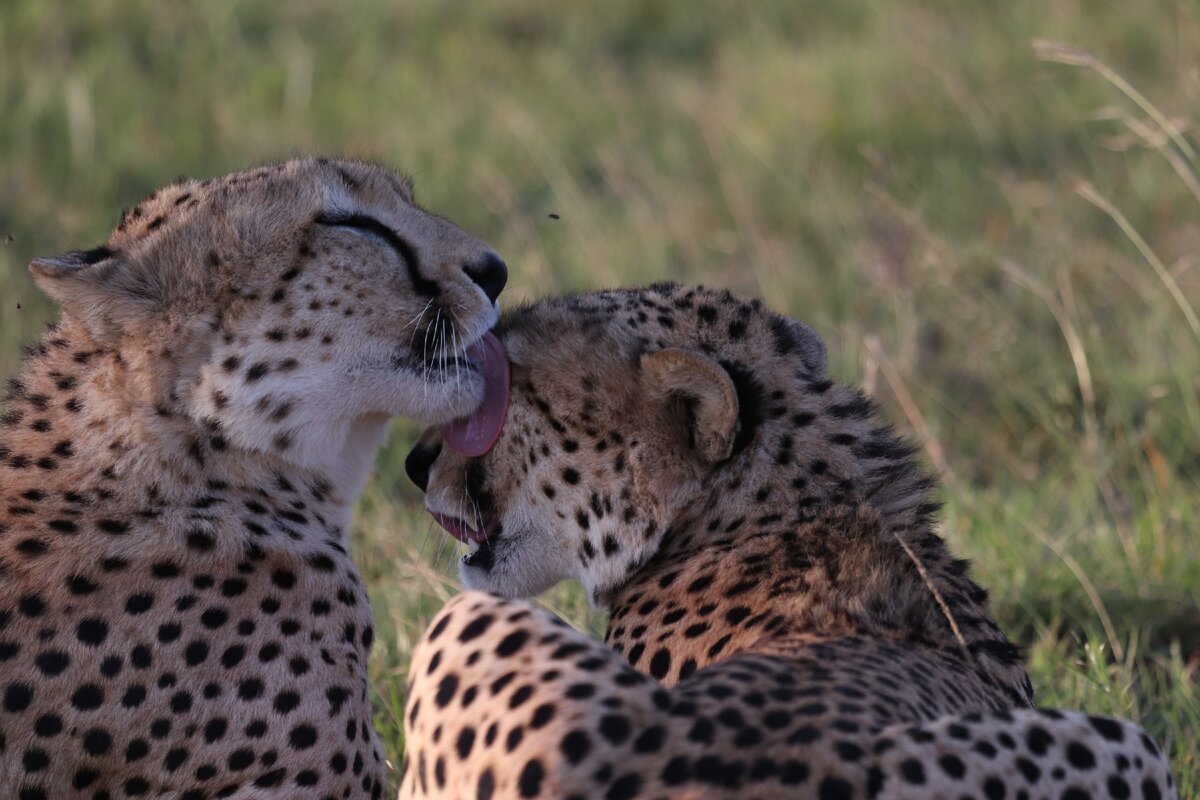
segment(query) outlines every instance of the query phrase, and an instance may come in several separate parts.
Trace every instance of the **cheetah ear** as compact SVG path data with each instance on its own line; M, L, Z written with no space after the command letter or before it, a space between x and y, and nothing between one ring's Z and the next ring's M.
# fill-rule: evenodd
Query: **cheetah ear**
M31 262L29 269L36 284L65 310L82 321L98 341L107 341L138 319L147 317L155 304L156 289L127 264L117 252L105 246L85 251L72 251L56 257L38 258Z
M726 370L713 359L699 352L675 348L669 348L642 355L641 360L642 382L648 396L666 401L673 421L678 423L678 436L708 467L727 459L732 451L739 425L739 403L734 382Z

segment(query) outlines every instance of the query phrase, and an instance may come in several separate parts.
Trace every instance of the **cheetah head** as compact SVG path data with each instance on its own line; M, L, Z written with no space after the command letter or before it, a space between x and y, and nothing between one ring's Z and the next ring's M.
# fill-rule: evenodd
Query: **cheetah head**
M192 420L234 447L263 452L305 466L329 465L331 456L349 449L371 453L392 414L435 424L472 412L485 395L479 347L498 318L497 298L506 281L506 266L485 243L415 204L410 184L386 169L363 163L302 159L206 181L183 181L159 191L122 216L120 224L101 248L33 261L31 271L38 285L64 308L64 319L85 327L98 352L111 352L122 369L113 388L131 405L157 409L162 417Z
M642 290L609 292L543 301L504 317L498 328L511 364L511 394L507 418L491 451L473 459L455 451L454 438L444 430L428 430L418 441L405 464L410 478L426 492L426 508L454 537L470 545L459 571L466 586L510 597L533 595L568 577L578 579L598 606L656 552L673 522L701 499L714 477L744 469L762 419L762 387L752 375L777 370L783 380L794 381L797 370L815 380L825 372L825 349L812 329L724 292L661 285ZM730 324L752 332L735 341L728 334Z

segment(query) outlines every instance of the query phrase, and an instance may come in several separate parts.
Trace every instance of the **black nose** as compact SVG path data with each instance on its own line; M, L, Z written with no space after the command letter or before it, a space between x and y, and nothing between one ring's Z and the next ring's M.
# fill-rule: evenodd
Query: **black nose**
M507 268L504 262L494 253L489 253L463 266L464 271L484 292L494 304L507 282Z
M423 492L427 490L431 465L435 462L441 451L442 446L440 442L424 443L418 442L411 450L405 459L405 471L412 482Z

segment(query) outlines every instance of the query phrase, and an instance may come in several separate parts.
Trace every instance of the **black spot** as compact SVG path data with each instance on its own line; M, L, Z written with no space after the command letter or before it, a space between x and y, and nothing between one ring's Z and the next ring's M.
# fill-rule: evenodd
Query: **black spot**
M33 538L26 538L18 542L16 547L17 551L26 556L30 557L34 557L42 555L46 553L48 549L48 545L42 540Z
M300 697L297 693L290 691L283 691L276 695L273 706L276 711L281 714L288 714L300 704Z
M660 725L654 725L644 730L635 740L633 744L633 751L639 753L651 753L658 752L661 748L665 740L665 729Z
M818 794L819 800L850 800L855 797L853 787L847 782L841 779L829 777L822 780L818 788Z
M537 797L541 790L541 785L546 773L540 761L535 758L528 761L524 766L518 778L518 789L522 797L529 798Z
M463 629L460 633L458 638L460 642L467 642L476 638L484 632L494 622L494 617L485 614L474 619L467 625Z
M573 730L565 735L560 744L560 750L571 764L578 764L587 756L591 749L591 741L587 734L580 730Z
M925 772L921 763L915 759L910 758L905 760L899 765L902 778L908 783L916 785L922 785L925 781Z
M44 674L51 677L61 674L70 665L70 660L68 656L65 652L57 650L41 652L35 659L35 664L40 671Z
M213 718L204 726L204 736L207 743L213 743L222 739L227 731L228 724L226 719L222 718Z
M619 745L628 738L631 732L631 726L627 718L613 714L607 714L600 719L599 732L614 745Z
M108 625L102 620L95 617L91 617L81 620L76 629L76 635L78 640L83 643L90 646L99 646L105 639L108 632Z
M170 772L176 771L188 759L188 751L181 748L177 748L169 751L166 755L163 762L165 768Z
M83 746L85 751L91 755L101 755L105 753L110 749L112 742L112 737L106 730L99 728L93 728L85 733L83 740Z
M476 800L491 800L495 786L495 782L491 767L484 769L477 782L476 791Z
M251 678L241 681L238 686L238 695L240 699L247 701L254 700L262 696L264 688L261 680Z
M497 646L495 650L496 655L502 657L507 657L512 655L523 647L529 638L528 632L521 630L516 630L505 637Z
M456 741L456 751L460 759L465 760L469 755L473 747L475 736L475 731L473 727L467 726L460 731Z
M209 651L209 646L203 641L197 640L190 643L185 650L185 661L190 666L195 666L204 662L207 658Z
M286 775L286 771L283 767L264 774L253 782L253 785L260 788L269 788L277 785L283 780Z
M63 724L61 718L54 714L43 714L34 722L34 734L41 738L51 738L61 732L63 728Z
M292 748L298 750L304 750L312 747L317 742L317 730L311 725L303 724L297 726L290 731L289 736L289 743Z
M232 771L241 771L251 766L255 760L255 756L252 750L245 748L239 748L231 753L227 760L227 766Z
M1102 717L1091 716L1089 719L1091 726L1108 741L1121 742L1124 738L1124 732L1122 726L1115 720Z
M533 688L527 684L516 689L509 700L509 708L514 709L523 704L533 695Z
M950 777L957 779L962 778L966 770L965 764L958 756L951 754L945 754L939 758L938 763L942 770Z
M25 616L31 618L35 618L42 615L46 609L46 605L43 599L39 595L31 594L21 597L18 603L18 610Z
M1107 789L1112 800L1127 800L1131 795L1131 789L1128 783L1118 775L1113 775L1107 779Z
M25 684L14 683L6 687L3 700L3 708L10 713L18 713L25 710L32 701L33 693L33 689L29 686Z
M103 532L114 535L121 535L127 533L131 527L131 523L123 520L102 519L97 521L97 527Z
M187 534L186 541L188 548L196 551L203 552L211 551L215 546L216 542L213 536L200 531L192 531Z
M456 694L458 686L458 678L456 674L450 673L442 678L439 684L435 697L435 701L439 708L445 707Z
M274 584L282 589L290 589L294 586L296 578L294 573L288 570L280 569L273 572L271 577Z
M200 620L203 626L209 629L216 629L221 627L228 621L228 612L221 608L217 607L210 607L201 614Z
M71 705L75 708L81 711L87 711L96 709L103 703L104 695L100 687L94 684L88 683L80 686L73 694L71 698Z
M1078 742L1072 742L1068 744L1066 752L1067 758L1070 764L1077 769L1086 770L1094 768L1096 763L1095 757L1091 749Z
M152 564L151 571L153 577L160 579L168 579L176 577L180 574L179 568L173 561L160 561Z
M138 615L146 612L153 606L154 600L154 595L147 593L137 593L129 597L126 602L125 609L127 614L134 615Z
M1035 755L1044 755L1047 751L1049 745L1053 743L1053 738L1044 728L1034 725L1028 731L1026 735L1026 743L1030 751Z
M669 651L665 648L660 648L654 655L651 660L649 667L651 675L661 680L669 673L671 664L671 659Z
M635 773L632 772L624 774L612 782L605 794L605 800L628 800L637 796L638 791L641 786L641 778Z
M1027 758L1023 757L1018 757L1015 762L1018 769L1029 783L1035 783L1041 778L1041 770L1034 762Z
M126 708L134 708L139 706L145 701L147 694L145 687L138 685L131 685L126 691L121 700L122 706Z
M76 789L83 789L91 785L99 776L99 772L89 768L80 768L74 774L72 780L72 786Z

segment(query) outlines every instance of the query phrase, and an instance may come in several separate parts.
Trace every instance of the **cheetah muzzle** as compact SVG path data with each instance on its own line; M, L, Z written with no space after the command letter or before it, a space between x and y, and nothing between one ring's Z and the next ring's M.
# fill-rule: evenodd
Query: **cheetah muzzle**
M405 721L407 752L402 797L632 797L1005 798L1169 797L1175 794L1166 759L1154 741L1130 721L1036 708L1019 652L993 621L986 594L935 531L934 484L861 393L827 378L824 347L810 328L722 290L661 285L543 301L503 319L498 330L511 358L512 396L504 429L491 451L471 459L452 451L437 430L423 435L406 464L440 522L474 549L460 567L468 591L446 604L413 654ZM576 578L610 617L604 645L520 600L566 578Z

